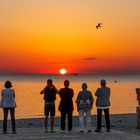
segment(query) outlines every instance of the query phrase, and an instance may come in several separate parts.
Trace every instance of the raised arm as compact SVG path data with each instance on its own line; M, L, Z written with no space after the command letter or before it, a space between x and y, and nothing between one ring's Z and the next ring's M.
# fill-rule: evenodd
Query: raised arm
M46 87L40 91L40 94L44 94Z

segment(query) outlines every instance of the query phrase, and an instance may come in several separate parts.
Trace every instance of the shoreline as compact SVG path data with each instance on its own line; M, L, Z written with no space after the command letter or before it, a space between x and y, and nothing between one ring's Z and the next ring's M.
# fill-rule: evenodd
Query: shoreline
M125 124L125 126L128 121L131 125L131 126L135 126L131 124L132 122L136 123L136 113L128 113L126 114L110 114L110 119L111 123L113 126L114 128L114 125L119 126L117 125L124 126L121 124ZM45 122L42 123L42 122L44 118L43 115L42 117L34 118L26 118L16 119L17 124L17 128L18 126L20 127L31 126L31 125L36 127L37 126L43 126L41 125ZM73 116L73 122L74 126L78 126L78 116L76 115L77 116ZM60 116L56 116L55 119L55 126L59 126L60 124ZM97 115L92 115L92 125L96 124L96 119ZM104 116L104 114L102 118L102 122L103 124L105 123ZM18 124L23 124L21 123L26 123L22 126ZM0 120L0 126L1 124L3 120ZM10 117L8 120L9 123L10 119ZM29 123L31 124L28 124Z
M132 113L128 114L112 114L110 115L111 127L114 128L125 128L132 129L130 128L136 129L136 127L137 123L136 125L137 118L136 113ZM42 118L30 118L16 119L17 128L35 127L44 127L44 117L40 117ZM78 127L79 125L79 123L78 116L73 116L73 127ZM97 126L96 125L96 117L97 117L96 115L92 115L92 122L91 122L93 127ZM55 120L55 127L59 127L60 125L60 117L56 117ZM102 120L102 126L105 127L105 120L103 115ZM8 126L10 127L11 125L9 119L8 122ZM3 122L1 119L0 121L0 125L1 127ZM67 122L67 119L66 120Z
M68 133L66 130L66 132L62 134L60 131L60 117L56 117L55 127L56 133L44 133L44 123L43 125L44 119L42 118L20 119L18 119L16 120L17 124L17 134L15 135L11 134L11 123L12 122L8 121L8 134L6 135L0 134L0 139L8 140L11 139L16 140L14 139L25 140L35 140L33 139L40 140L40 139L44 140L48 139L61 140L59 139L63 140L67 139L76 140L80 139L83 140L91 140L95 139L102 140L104 139L105 140L111 139L116 140L128 140L132 139L135 140L139 140L140 138L140 129L136 129L136 114L134 113L130 114L116 114L110 115L111 123L111 132L109 133L106 132L104 117L103 116L102 123L103 127L101 133L95 133L94 131L96 128L96 115L92 116L92 132L90 133L87 132L87 129L84 133L80 133L80 131L78 123L78 116L74 116L73 123L74 124L72 133ZM2 121L0 121L0 133L2 133ZM67 126L66 129L67 131Z

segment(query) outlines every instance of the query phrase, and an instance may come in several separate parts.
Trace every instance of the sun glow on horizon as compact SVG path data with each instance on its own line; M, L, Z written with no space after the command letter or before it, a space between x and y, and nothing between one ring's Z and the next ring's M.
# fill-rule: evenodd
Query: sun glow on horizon
M63 68L61 69L60 70L60 74L64 75L65 74L67 73L67 70Z

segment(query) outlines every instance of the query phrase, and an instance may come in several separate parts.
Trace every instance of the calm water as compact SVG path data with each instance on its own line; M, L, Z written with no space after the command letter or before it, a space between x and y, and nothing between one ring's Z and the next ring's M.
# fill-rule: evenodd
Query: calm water
M89 89L93 94L95 100L97 98L94 96L95 90L100 86L99 84L99 80L103 78L107 80L108 85L111 89L111 105L110 110L111 114L132 113L134 113L136 109L137 103L135 89L136 87L140 87L140 75L75 75L77 76L71 75L67 76L49 75L0 75L0 90L4 88L3 87L5 80L11 80L13 84L13 88L15 89L16 93L16 100L17 104L16 115L17 118L25 118L42 117L43 115L43 110L44 104L43 97L44 96L40 95L40 90L44 88L46 84L46 80L49 78L52 78L56 87L59 89L63 87L63 81L68 78L71 82L71 83L70 87L74 89L75 95L73 99L74 102L75 102L78 93L81 89L81 83L83 82L87 82L88 84ZM58 106L60 100L59 96L57 96L56 104L56 108L57 110ZM94 106L92 112L92 114L96 114L96 110L95 103L94 101ZM74 107L75 105L74 115L77 115L78 113L76 108L76 104L74 103ZM2 109L0 109L0 119L2 119ZM56 115L58 116L60 115L59 111L56 111ZM114 83L116 79L117 83Z

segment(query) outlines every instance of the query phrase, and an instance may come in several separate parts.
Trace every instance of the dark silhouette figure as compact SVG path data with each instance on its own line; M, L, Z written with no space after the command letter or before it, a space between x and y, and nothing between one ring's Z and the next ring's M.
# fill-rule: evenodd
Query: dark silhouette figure
M12 86L12 85L10 81L6 81L5 84L5 89L2 90L1 97L2 97L1 102L3 110L4 115L3 126L3 134L7 134L7 120L9 111L10 111L12 126L12 134L16 134L16 129L15 114L15 109L16 105L15 98L15 92L12 88L11 90Z
M50 79L47 80L47 85L40 93L40 94L44 94L44 98L45 102L44 109L45 121L44 119L45 127L45 132L48 132L48 118L50 115L51 125L51 132L54 132L53 128L54 124L55 110L55 106L56 94L58 91L54 85L53 86L53 81Z
M72 128L72 123L73 109L74 109L73 106L73 101L72 99L74 95L74 93L73 89L69 88L69 84L70 84L68 80L66 80L64 81L64 85L65 87L61 89L60 89L59 93L61 100L59 106L59 110L61 113L61 132L63 133L65 129L65 119L67 114L68 120L68 131L71 132Z
M98 23L96 27L96 29L98 29L102 27L102 25L101 27L102 23Z
M101 125L102 111L104 111L105 115L106 122L106 126L107 132L110 132L110 121L109 114L110 98L110 87L109 89L106 85L106 81L104 80L102 80L100 81L101 87L97 89L96 93L95 91L95 96L97 96L96 104L97 108L97 130L94 131L97 132L101 132Z

